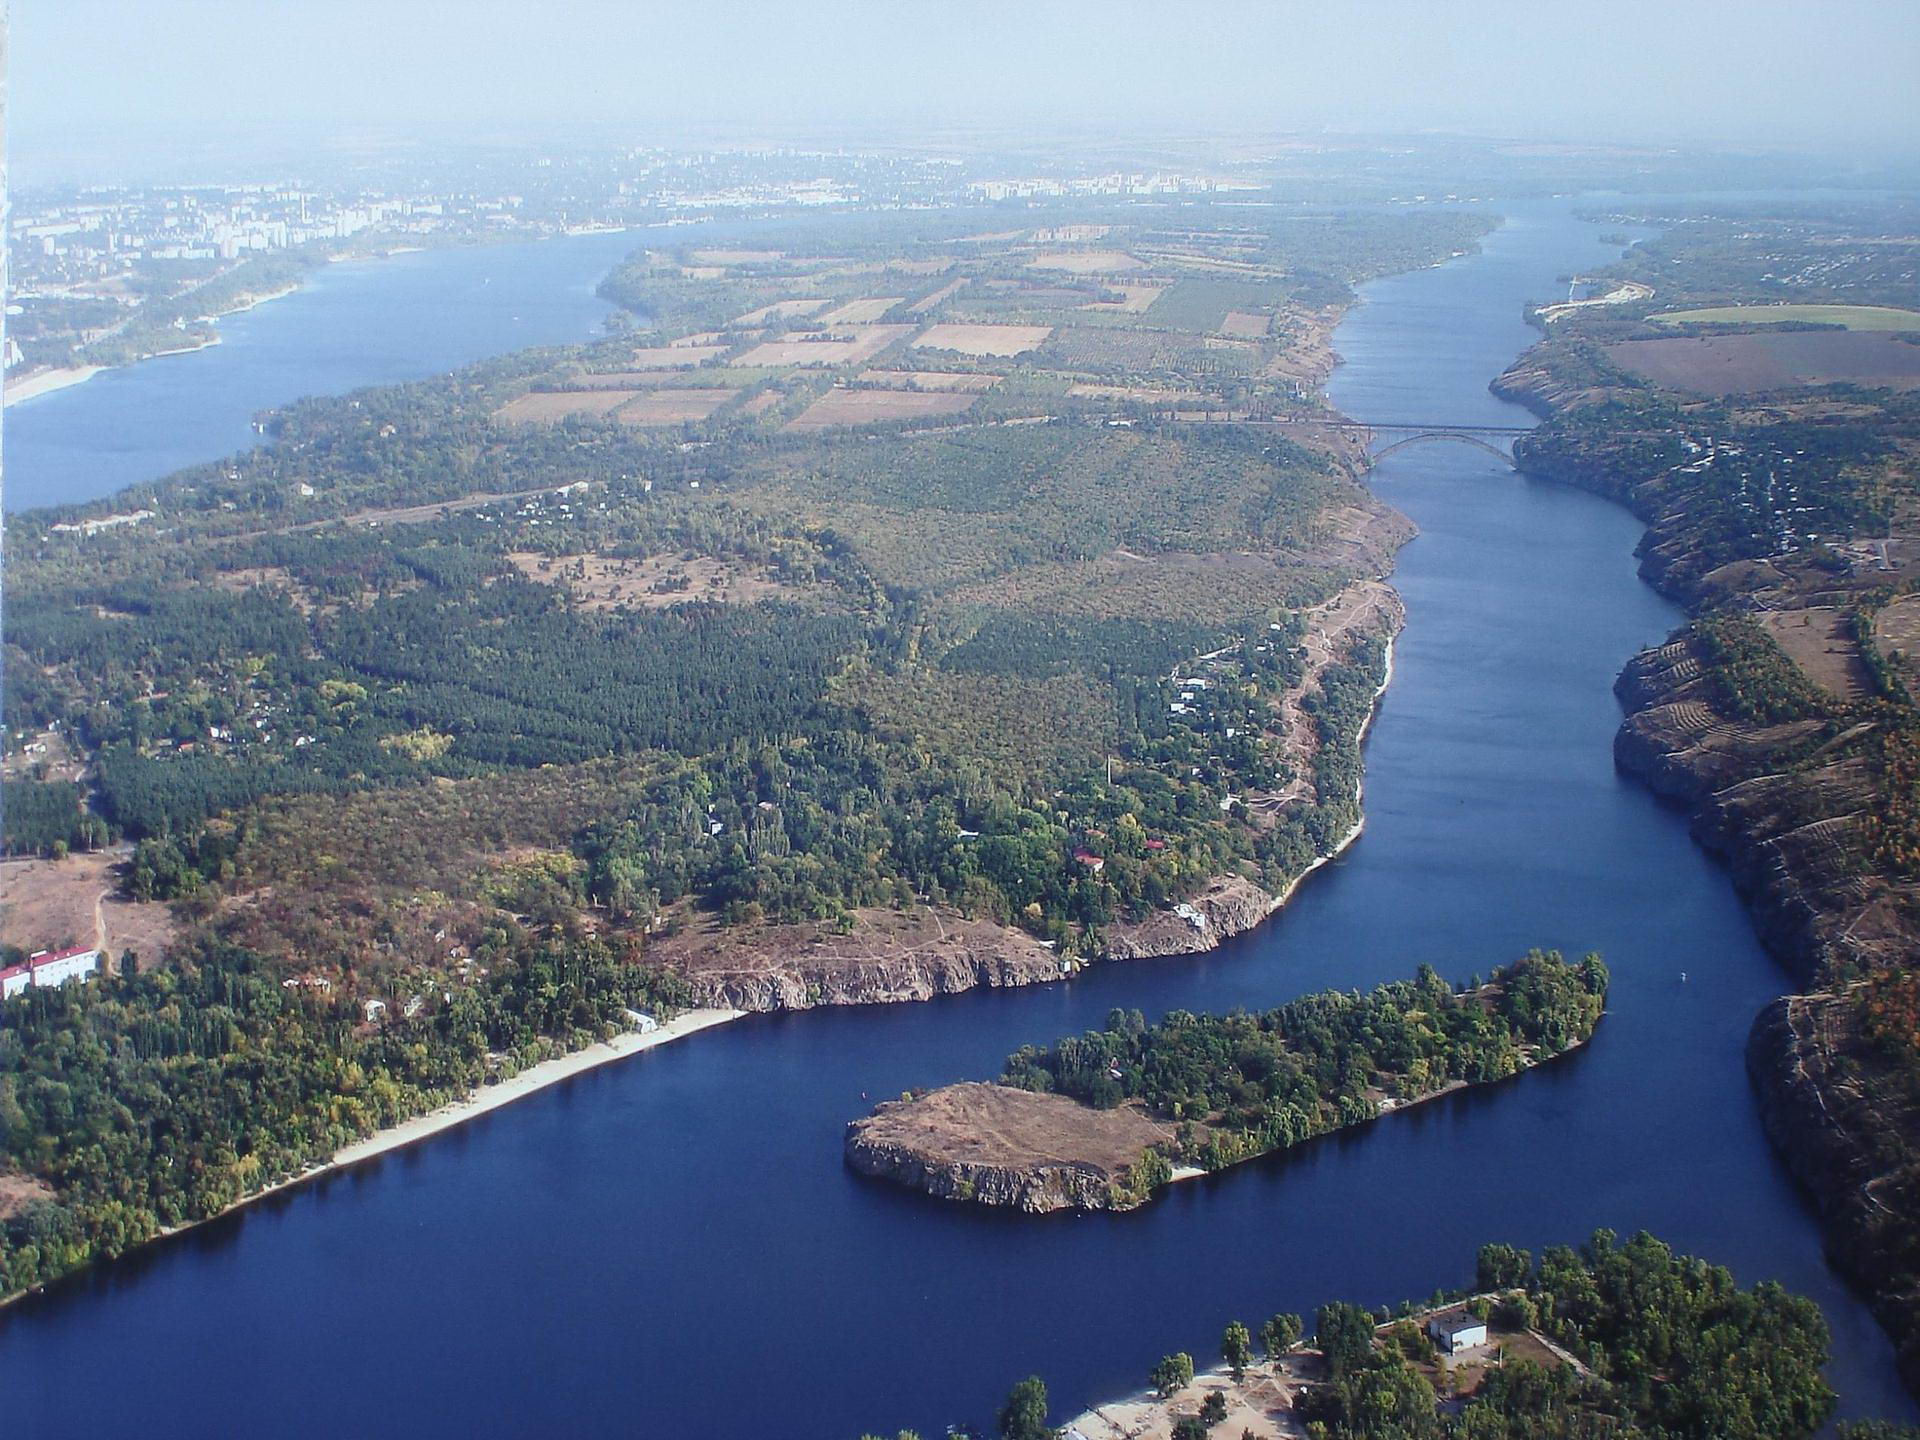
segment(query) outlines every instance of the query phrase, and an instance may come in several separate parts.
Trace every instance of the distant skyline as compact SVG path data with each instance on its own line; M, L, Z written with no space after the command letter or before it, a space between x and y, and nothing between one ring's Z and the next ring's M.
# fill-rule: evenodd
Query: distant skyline
M700 134L852 134L877 139L975 127L1152 131L1432 130L1595 142L1787 146L1898 156L1920 150L1920 6L1909 0L1618 1L1605 7L1485 0L1177 5L1071 0L775 4L719 0L700 6L573 0L12 0L13 149L23 182L159 172L229 155L322 152L371 138L558 140L590 129L666 146Z

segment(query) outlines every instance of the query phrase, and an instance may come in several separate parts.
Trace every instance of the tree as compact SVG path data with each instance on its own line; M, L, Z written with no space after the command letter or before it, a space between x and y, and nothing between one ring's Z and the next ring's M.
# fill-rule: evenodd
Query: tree
M1196 1416L1184 1416L1176 1420L1171 1432L1172 1440L1205 1440L1207 1433L1207 1425Z
M1053 1440L1054 1432L1047 1423L1048 1401L1046 1386L1039 1376L1030 1376L1014 1385L998 1416L999 1433L1003 1440Z
M1154 1390L1162 1398L1169 1398L1192 1382L1194 1373L1193 1360L1187 1352L1177 1352L1164 1357L1155 1367L1150 1378Z
M1216 1390L1208 1393L1203 1402L1200 1413L1201 1420L1209 1429L1223 1422L1227 1414L1227 1402L1224 1394Z
M1325 1357L1330 1375L1336 1380L1365 1366L1372 1354L1374 1326L1371 1316L1363 1308L1347 1303L1335 1302L1318 1307L1315 1320L1315 1340Z
M1482 1290L1504 1290L1524 1286L1530 1277L1532 1266L1532 1256L1527 1250L1504 1244L1486 1244L1478 1250L1476 1266L1476 1288Z
M1261 1343L1269 1359L1276 1358L1290 1350L1299 1342L1304 1330L1302 1318L1297 1314L1289 1312L1274 1314L1263 1326L1261 1332Z
M1221 1349L1222 1358L1229 1367L1236 1382L1243 1380L1246 1367L1252 1363L1253 1356L1250 1332L1243 1323L1237 1320L1228 1325L1223 1334Z

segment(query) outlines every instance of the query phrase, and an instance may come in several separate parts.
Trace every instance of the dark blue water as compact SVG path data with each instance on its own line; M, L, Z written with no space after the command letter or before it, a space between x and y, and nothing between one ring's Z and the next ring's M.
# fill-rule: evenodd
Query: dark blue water
M1772 1276L1820 1301L1836 1333L1833 1375L1851 1413L1910 1416L1883 1335L1822 1264L1815 1225L1760 1135L1740 1058L1750 1018L1784 983L1758 948L1723 875L1690 844L1682 822L1612 771L1613 677L1626 658L1677 620L1633 575L1633 521L1591 496L1526 482L1464 447L1412 447L1381 467L1379 492L1423 527L1397 574L1411 614L1368 757L1368 832L1345 860L1314 877L1278 922L1211 955L1102 967L1070 986L746 1021L584 1076L424 1145L267 1203L18 1307L0 1321L0 1412L7 1435L549 1436L559 1434L850 1437L864 1430L988 1420L1010 1382L1035 1370L1050 1382L1058 1414L1139 1388L1153 1360L1173 1348L1211 1356L1224 1323L1344 1297L1377 1304L1467 1282L1483 1240L1543 1245L1644 1226L1755 1281ZM839 1157L843 1121L902 1088L993 1074L1009 1049L1098 1022L1110 1008L1267 1006L1324 986L1369 986L1429 962L1462 979L1536 944L1604 951L1616 975L1611 1015L1588 1050L1540 1073L1187 1186L1135 1215L1025 1220L945 1205L848 1174ZM1518 420L1483 387L1532 337L1517 321L1523 297L1552 293L1554 276L1604 258L1590 226L1524 213L1474 258L1376 285L1339 335L1338 403L1358 416Z
M254 413L307 396L418 379L513 349L588 340L610 310L593 293L598 282L637 244L635 235L607 234L541 242L422 252L326 266L290 295L220 321L221 345L100 373L84 384L16 404L5 412L6 509L15 510L87 500L249 447L260 439L251 426Z

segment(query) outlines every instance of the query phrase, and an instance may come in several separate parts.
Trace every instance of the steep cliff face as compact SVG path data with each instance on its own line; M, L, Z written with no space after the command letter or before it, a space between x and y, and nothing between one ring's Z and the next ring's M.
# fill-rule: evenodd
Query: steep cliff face
M1920 1277L1914 1270L1913 1216L1920 1213L1920 1171L1911 1145L1920 1125L1912 1091L1889 1081L1876 1050L1858 1032L1857 1013L1843 994L1785 996L1762 1011L1750 1035L1746 1058L1767 1133L1823 1216L1829 1259L1865 1293L1879 1318L1894 1338L1902 1376L1910 1388L1920 1392Z
M1859 726L1818 743L1816 722L1759 728L1735 724L1712 707L1699 656L1685 640L1644 653L1627 667L1615 689L1629 712L1615 739L1618 765L1690 811L1695 839L1724 860L1766 946L1804 987L1826 987L1836 974L1910 965L1920 950L1920 888L1863 867L1857 831L1875 796L1871 778L1845 747ZM1920 1393L1920 1274L1913 1217L1920 1214L1920 1118L1907 1071L1862 1039L1847 991L1815 990L1785 997L1763 1010L1750 1034L1746 1057L1764 1125L1772 1142L1822 1214L1828 1257L1865 1296L1896 1342L1904 1379Z
M1098 1210L1112 1208L1110 1178L1103 1172L1071 1163L1041 1163L1020 1167L946 1161L931 1158L902 1145L875 1140L854 1132L851 1125L846 1144L847 1164L864 1175L884 1178L942 1199L966 1201L1033 1214L1048 1213L1065 1209Z
M658 942L651 953L686 976L702 1005L758 1012L805 1009L816 1006L920 1001L981 986L1009 987L1054 981L1067 973L1057 955L1026 933L946 910L924 907L903 911L873 909L856 912L851 928L843 935L815 925L728 929L709 922Z
M1226 939L1259 926L1278 908L1279 900L1254 883L1239 876L1216 877L1199 896L1172 910L1159 912L1138 923L1116 926L1109 933L1106 954L1112 960L1196 953L1216 947Z
M1152 1120L1135 1106L1096 1110L1064 1096L971 1082L944 1087L916 1097L886 1103L846 1126L846 1162L860 1173L897 1182L939 1198L1009 1208L1036 1214L1065 1209L1092 1210L1133 1208L1147 1198L1142 1188L1126 1184L1129 1174L1151 1148L1171 1140L1173 1128Z

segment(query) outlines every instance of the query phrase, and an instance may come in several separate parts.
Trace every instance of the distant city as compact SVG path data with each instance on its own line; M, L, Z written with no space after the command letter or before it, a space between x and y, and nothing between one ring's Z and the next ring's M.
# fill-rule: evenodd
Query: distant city
M679 153L640 147L588 156L472 160L463 167L441 162L441 174L355 176L322 184L280 178L244 183L51 189L17 195L10 238L13 292L9 298L4 368L12 381L54 372L116 364L213 342L208 326L219 316L295 286L304 267L336 258L438 244L520 239L822 207L894 209L1076 197L1169 196L1264 190L1268 179L1161 170L1118 170L1095 174L992 174L983 160L841 151L777 149Z

